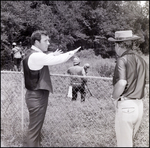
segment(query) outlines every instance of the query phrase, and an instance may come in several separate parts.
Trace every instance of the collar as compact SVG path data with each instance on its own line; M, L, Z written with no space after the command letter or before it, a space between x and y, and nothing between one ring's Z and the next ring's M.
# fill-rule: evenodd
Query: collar
M32 49L38 52L42 52L40 49L33 45L32 44L31 49Z
M120 57L121 57L127 54L134 54L134 52L132 50L128 50L124 52Z

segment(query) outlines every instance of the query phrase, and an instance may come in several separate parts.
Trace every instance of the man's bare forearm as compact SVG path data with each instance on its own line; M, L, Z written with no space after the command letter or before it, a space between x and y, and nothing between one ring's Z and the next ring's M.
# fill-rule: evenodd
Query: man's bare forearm
M126 80L119 80L115 85L113 91L112 97L115 99L118 99L123 92L124 92L127 82Z

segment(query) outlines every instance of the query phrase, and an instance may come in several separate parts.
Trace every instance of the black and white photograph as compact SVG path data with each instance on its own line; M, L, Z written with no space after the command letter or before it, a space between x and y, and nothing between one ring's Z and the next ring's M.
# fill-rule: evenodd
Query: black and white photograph
M6 1L2 0L1 3L1 147L149 147L149 1L33 1Z

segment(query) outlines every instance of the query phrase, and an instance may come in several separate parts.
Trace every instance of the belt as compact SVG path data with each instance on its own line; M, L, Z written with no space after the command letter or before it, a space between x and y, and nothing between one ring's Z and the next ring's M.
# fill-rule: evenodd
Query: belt
M137 98L132 98L124 97L123 96L119 98L118 101L129 100L142 100Z
M83 83L78 82L80 83L76 82L78 83L71 83L74 85L81 85Z

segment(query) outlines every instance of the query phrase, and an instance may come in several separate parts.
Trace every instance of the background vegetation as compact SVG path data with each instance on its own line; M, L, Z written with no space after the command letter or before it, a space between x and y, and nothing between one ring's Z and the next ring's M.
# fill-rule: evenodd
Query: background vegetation
M58 48L62 49L65 52L73 49L81 45L83 50L93 49L95 55L97 56L101 55L103 59L104 58L111 58L115 56L111 44L107 41L107 37L114 36L115 31L120 30L132 30L134 34L141 36L141 38L139 41L141 47L136 49L145 54L149 54L149 1L146 1L145 5L141 6L139 1L1 1L1 69L11 69L12 63L10 53L12 46L12 42L22 43L24 50L30 47L30 37L33 31L39 29L43 29L47 30L51 39L51 44L48 50L55 50Z

